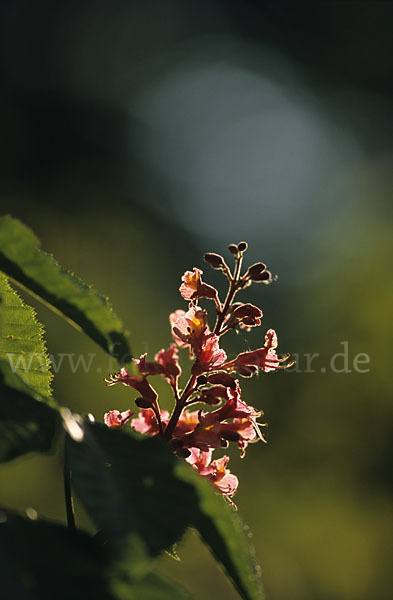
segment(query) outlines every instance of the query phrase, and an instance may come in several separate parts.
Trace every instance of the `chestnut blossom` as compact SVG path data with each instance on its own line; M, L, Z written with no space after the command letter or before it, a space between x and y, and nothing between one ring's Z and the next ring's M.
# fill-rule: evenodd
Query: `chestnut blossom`
M289 365L282 365L281 363L287 359L289 355L287 355L282 358L278 358L275 350L278 344L276 332L272 329L269 329L265 336L265 346L256 350L242 353L237 356L236 359L226 364L223 368L230 370L235 370L241 375L246 376L250 376L256 373L260 369L265 372L273 371L277 369L282 369Z
M192 271L186 271L182 277L183 282L180 287L179 290L182 296L186 300L196 300L199 298L204 298L215 299L217 295L217 290L213 287L202 282L201 276L203 271L194 267Z
M140 433L150 435L152 436L158 434L159 430L157 419L153 410L149 408L145 409L142 408L139 413L138 417L131 420L131 428ZM169 419L169 413L166 411L160 411L161 419L162 424L166 424Z
M174 321L172 329L175 339L178 338L184 345L189 346L195 351L198 350L202 342L203 336L210 333L209 327L207 321L207 315L206 311L195 305L190 305L189 310Z
M202 476L209 480L220 493L230 501L238 487L238 478L227 468L229 456L213 459L214 452L233 443L237 445L243 458L248 444L265 440L260 429L265 425L257 422L263 413L242 400L239 381L235 376L250 377L261 371L266 373L288 367L291 363L284 364L289 355L279 358L276 353L277 337L273 328L267 331L263 348L241 353L228 362L226 351L220 347L221 339L229 330L244 329L261 326L262 310L253 304L234 301L236 294L255 282L271 283L272 277L263 262L254 263L242 276L241 269L244 253L247 249L247 243L242 242L228 246L236 263L232 273L222 256L208 252L203 258L215 269L219 269L228 280L228 288L225 300L221 303L217 289L202 281L202 270L195 267L183 274L180 289L181 297L189 302L188 310L178 309L170 314L169 319L174 342L166 349L161 349L150 362L144 354L134 361L140 375L134 376L123 367L119 373L111 375L107 381L109 386L119 383L137 390L141 396L134 401L140 410L135 417L131 411L120 412L114 409L104 415L105 424L111 427L121 427L128 422L131 428L141 434L161 437L178 457L184 459ZM169 383L174 399L173 413L159 409L157 393L149 382L149 377L160 375ZM181 390L179 380L182 373L179 358L179 349L187 348L193 362L188 381ZM215 323L210 330L207 311L198 305L199 298L213 299L215 303ZM189 409L194 404L203 405L203 409Z
M139 360L136 361L140 373L144 375L162 375L171 384L175 384L177 379L181 374L181 369L179 363L178 349L176 344L172 344L167 350L163 349L156 354L153 361L147 361L146 358L147 354L142 355Z
M104 420L105 424L109 427L120 427L124 425L130 418L134 413L130 410L125 411L121 412L117 410L112 410L104 414Z
M226 468L229 460L228 455L211 462L212 454L212 449L205 451L200 450L197 448L191 448L191 455L185 460L188 462L197 470L200 475L209 479L220 493L225 496L230 497L234 495L238 486L238 479L235 475L231 474L230 470Z
M147 380L146 375L139 378L128 373L127 369L123 367L119 373L110 375L109 379L105 381L109 387L117 383L122 383L126 386L129 386L138 391L145 400L152 404L156 401L157 397L158 397L156 392L150 385Z
M241 395L239 383L236 379L236 389L226 388L222 386L215 386L209 389L220 388L219 393L226 401L221 407L214 411L203 413L203 411L198 411L198 422L193 430L186 433L180 438L184 447L190 448L194 447L206 451L210 448L218 448L226 441L237 443L243 457L248 443L260 440L265 441L260 429L260 425L256 420L263 414L241 400ZM203 392L201 397L203 401Z
M192 368L192 372L194 375L218 369L226 360L227 356L224 350L220 349L219 344L219 338L214 333L210 333L201 336L199 345L193 349L195 350L196 362Z
M180 317L184 317L186 315L186 311L182 310L183 309L179 309L175 311L171 313L170 312L169 319L170 325L173 338L178 347L180 348L188 346L188 343L183 341L180 337L175 334L173 330L173 327L177 321Z

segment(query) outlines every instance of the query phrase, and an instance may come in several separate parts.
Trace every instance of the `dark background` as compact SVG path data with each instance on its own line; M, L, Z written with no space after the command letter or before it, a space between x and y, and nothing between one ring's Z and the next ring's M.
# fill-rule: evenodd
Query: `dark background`
M206 250L223 252L230 241L249 240L249 261L262 260L280 277L274 285L247 290L247 297L265 310L262 330L226 339L228 353L260 345L267 327L278 331L280 351L297 354L298 365L291 373L267 374L244 384L244 399L266 412L269 444L251 446L243 462L232 452L232 468L241 481L236 503L253 531L268 598L276 600L386 600L391 597L392 508L391 491L393 409L390 350L392 335L392 248L391 221L393 122L392 118L393 8L392 2L250 2L151 0L142 2L111 0L55 2L16 0L1 3L0 208L29 224L59 261L107 294L130 330L134 354L153 353L169 343L168 313L185 305L177 292L183 270L202 265L201 256ZM49 352L58 360L58 353L95 354L88 374L64 362L53 384L58 401L82 412L92 411L99 420L107 409L129 407L129 390L104 387L103 375L114 368L103 353L39 305L39 317L46 325ZM32 505L42 516L64 521L61 472L57 456L27 458L0 468L0 504L24 510ZM189 534L179 549L181 564L164 557L159 566L186 583L198 598L237 597L195 535ZM366 353L371 361L357 372L353 362L358 353ZM331 365L332 356L347 347L349 362L345 373L343 356ZM319 353L308 370L304 354ZM79 524L92 527L80 507ZM163 405L170 405L162 385ZM212 271L211 282L221 282Z

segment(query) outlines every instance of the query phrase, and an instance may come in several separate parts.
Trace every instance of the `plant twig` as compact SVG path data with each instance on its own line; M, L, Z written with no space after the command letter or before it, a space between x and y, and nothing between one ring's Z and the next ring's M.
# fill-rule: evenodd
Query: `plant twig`
M63 472L64 476L64 485L65 501L67 521L68 527L70 531L75 532L76 528L75 517L73 504L71 482L71 472L67 460L66 449L64 449L64 468Z
M169 422L164 432L164 437L168 440L170 439L176 426L182 412L186 404L187 399L191 394L193 390L196 380L196 376L191 375L189 380L180 397L177 401Z

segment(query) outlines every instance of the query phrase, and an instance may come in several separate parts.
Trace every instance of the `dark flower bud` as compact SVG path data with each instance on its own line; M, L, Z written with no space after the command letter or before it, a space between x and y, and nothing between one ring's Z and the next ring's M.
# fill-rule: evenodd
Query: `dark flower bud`
M226 440L222 438L221 438L220 442L220 446L224 448L228 448L229 444L230 443Z
M240 307L241 305L242 307L244 303L240 302L235 302L237 303L233 303L231 306L232 311Z
M213 299L217 296L218 292L217 291L214 287L207 284L201 284L199 290L199 297L203 297L211 299Z
M235 255L238 254L238 249L237 245L233 244L230 244L228 247L228 249L231 253Z
M247 272L247 276L252 279L256 276L260 275L266 269L266 265L262 262L258 262L249 267Z
M221 269L225 267L225 262L222 256L219 255L215 253L205 253L203 258L212 268L217 269Z
M252 319L257 319L262 317L262 311L257 307L249 303L245 304L241 304L233 313L233 317L240 319L244 319L242 318L248 317Z
M208 379L209 383L216 384L220 384L227 387L234 389L236 388L236 382L234 378L230 375L228 373L224 373L220 372L222 373L217 373L209 375Z
M198 375L197 382L198 386L201 385L203 385L207 383L208 379L206 375L200 375L199 377Z
M146 409L152 407L152 402L145 398L144 398L140 397L142 398L138 398L135 400L135 404L140 408Z
M244 241L243 241L239 243L237 247L240 252L244 252L246 251L248 247L248 243Z
M264 271L252 277L252 280L255 282L264 282L271 281L272 277L270 272L268 271Z
M243 377L251 377L258 372L258 367L257 367L253 365L238 365L236 368L238 374Z
M220 437L225 440L229 442L238 442L240 438L240 436L238 432L231 430L227 430L220 432Z

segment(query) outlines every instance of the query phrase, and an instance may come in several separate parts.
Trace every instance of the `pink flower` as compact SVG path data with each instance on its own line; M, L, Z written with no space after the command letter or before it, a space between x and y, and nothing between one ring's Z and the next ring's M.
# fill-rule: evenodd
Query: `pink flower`
M234 419L232 423L221 423L220 433L221 437L229 442L236 442L241 451L240 455L243 459L248 443L257 441L261 439L257 434L253 423L248 417L243 419ZM266 440L262 438L264 442Z
M147 353L140 356L140 358L135 360L135 362L141 375L152 376L162 374L162 369L161 365L160 365L155 362L146 360Z
M184 434L182 438L183 447L194 448L198 448L203 451L207 451L211 449L217 448L229 441L237 442L243 457L248 443L260 439L265 442L265 440L260 430L260 426L257 422L257 418L263 414L241 400L239 383L236 379L236 389L226 388L227 400L224 405L217 410L205 413L198 411L198 422L194 429Z
M107 412L104 416L104 420L105 424L109 427L120 427L124 425L129 419L132 416L133 412L129 410L122 412L117 411L119 410L114 410Z
M213 332L206 335L202 335L199 346L193 349L195 350L196 361L192 368L192 374L196 375L217 369L225 362L227 356L224 350L219 348L219 338Z
M157 434L159 430L157 419L153 410L149 408L145 409L141 409L139 413L138 417L131 420L131 427L136 431L142 434L146 434L152 436ZM169 420L169 413L166 411L160 411L161 420L163 424L167 424Z
M187 313L180 315L178 319L174 322L172 330L175 338L180 339L184 346L190 345L196 352L196 350L201 345L202 337L204 334L210 331L208 327L206 311L197 306L191 305Z
M219 492L225 496L230 497L234 495L237 489L239 483L237 477L230 472L226 467L230 458L226 456L211 462L212 454L212 450L204 451L197 448L190 448L191 454L186 460L188 462L196 469L201 476L208 478Z
M176 344L172 344L167 350L161 349L155 356L155 360L162 368L162 372L164 376L170 383L175 382L177 378L181 375L181 369L179 363L178 348L177 350Z
M140 378L134 376L128 373L128 371L123 367L119 373L110 375L109 379L106 381L108 386L111 386L117 383L123 383L123 385L129 386L136 390L141 394L142 398L151 404L154 404L158 396L154 389L150 385L144 375Z
M170 325L173 338L176 343L179 347L185 347L189 345L187 342L185 342L178 336L174 333L173 328L177 320L186 315L186 313L183 309L179 309L174 312L172 312L169 316Z
M174 339L178 338L185 344L191 347L197 360L191 372L195 375L215 369L225 362L226 358L226 354L223 350L219 348L219 339L215 334L211 333L207 322L206 311L197 306L191 305L188 312L178 318L174 323L173 328Z
M184 410L180 417L178 422L174 431L174 438L180 438L186 434L193 431L199 422L199 411L194 411Z
M209 466L212 458L213 450L214 449L210 449L206 451L203 451L198 448L193 448L193 447L189 449L191 453L189 457L187 457L186 461L197 469L200 474L204 474L205 469Z
M216 414L220 421L230 419L257 418L262 414L253 407L248 405L243 401L241 399L241 391L239 381L235 379L236 389L227 388L228 398L227 402L223 406L210 414Z
M205 298L214 299L217 297L217 290L213 287L202 282L201 276L203 271L194 267L192 271L186 271L182 277L183 282L180 287L179 290L183 298L187 300L194 300L205 297Z
M155 356L155 362L146 360L147 354L142 355L139 360L136 361L140 373L144 375L161 375L165 377L170 384L175 384L177 379L181 374L181 369L179 364L178 349L176 344L172 344L167 350L161 349Z
M220 428L221 428L219 419L217 418L216 411L203 414L203 411L198 411L198 422L192 430L184 435L181 439L183 443L183 447L191 448L193 447L198 448L204 451L220 447L221 445Z
M265 372L267 372L285 368L286 365L280 364L287 359L289 355L279 358L276 353L277 341L277 337L276 333L273 329L269 329L265 337L265 346L254 351L246 352L239 354L235 360L230 362L223 366L223 368L236 370L241 376L250 376L256 373L258 368Z
M229 461L229 456L224 456L221 458L213 461L211 464L213 471L209 477L216 488L219 492L225 496L230 497L234 495L238 487L239 483L238 479L235 475L231 474L230 470L226 468Z

